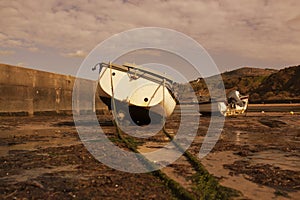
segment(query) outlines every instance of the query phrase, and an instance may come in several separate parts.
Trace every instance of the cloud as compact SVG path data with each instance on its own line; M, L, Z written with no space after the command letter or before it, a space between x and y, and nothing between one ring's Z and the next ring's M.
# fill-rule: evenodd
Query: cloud
M239 0L219 0L207 1L189 0L183 1L179 0L167 1L163 0L125 1L118 0L108 1L91 0L85 3L79 0L70 1L54 0L45 1L42 5L33 0L21 1L1 0L0 5L0 24L3 28L0 33L0 47L11 48L24 48L28 49L42 46L54 48L61 52L74 52L63 55L71 57L84 57L84 52L88 52L99 43L112 35L132 28L148 26L155 26L169 28L182 32L192 37L210 51L219 53L227 52L251 59L269 60L274 62L278 60L298 63L300 54L299 11L300 4L298 0L274 1L266 1L256 0L239 2Z
M15 54L15 51L9 50L0 50L0 56L9 56Z
M292 29L300 31L300 15L297 16L287 21L287 24L290 29Z
M72 57L83 58L87 56L87 52L86 54L85 52L81 50L77 50L77 51L64 54L61 55L68 57Z
M28 50L32 52L38 52L39 50L39 48L35 47L29 47Z

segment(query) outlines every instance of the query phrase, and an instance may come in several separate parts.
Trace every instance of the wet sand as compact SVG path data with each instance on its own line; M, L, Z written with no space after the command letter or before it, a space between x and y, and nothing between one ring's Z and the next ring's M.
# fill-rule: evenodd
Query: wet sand
M268 112L272 112L270 113L276 112L280 112L283 114L286 112L300 112L300 104L298 103L281 104L277 103L278 104L249 104L248 108L248 112L263 112L261 111Z
M81 143L70 116L37 116L33 117L0 117L0 163L1 167L0 176L0 199L7 199L33 198L48 199L110 199L160 199L170 199L174 198L169 189L157 178L149 174L131 174L110 169L93 158ZM226 118L224 128L219 140L211 153L201 160L206 169L218 179L222 185L238 190L242 195L236 199L297 199L300 195L300 115L296 111L293 116L287 112L248 112L246 115ZM179 158L177 168L165 168L165 172L172 176L185 187L189 188L191 170L187 169L184 159ZM210 120L210 117L201 117L198 133L189 151L197 156ZM149 146L145 151L153 150L168 140L164 136L155 141L147 140L140 146ZM109 131L113 128L111 124L104 127Z
M268 114L256 113L250 113L246 116L240 116L226 119L224 129L220 139L212 152L201 161L208 171L220 179L221 184L241 191L246 199L299 199L300 193L300 129L299 125L300 119L300 115L291 115L287 113L278 113L273 112Z
M62 117L50 116L41 116L37 117L1 117L0 132L0 193L0 199L121 199L171 199L173 197L169 189L158 179L149 174L132 174L118 171L110 168L95 160L82 144L75 129L72 122L73 118L69 116Z

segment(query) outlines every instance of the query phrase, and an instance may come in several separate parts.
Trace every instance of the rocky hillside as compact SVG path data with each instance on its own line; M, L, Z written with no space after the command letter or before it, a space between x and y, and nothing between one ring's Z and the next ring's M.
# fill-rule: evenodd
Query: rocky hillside
M281 70L267 69L254 68L246 67L231 71L223 73L221 75L223 79L225 88L227 92L233 90L239 90L243 94L248 94L250 97L250 101L255 102L281 102L300 101L300 65L297 66L285 68ZM191 82L191 84L198 96L209 96L209 93L205 84L205 81L201 78Z
M286 102L293 101L300 101L300 65L296 66L295 66L282 69L277 72L272 74L262 81L262 83L254 90L252 90L250 94L253 101L288 101Z
M225 88L228 90L238 90L243 94L249 94L254 90L259 87L262 82L269 76L272 74L277 72L277 70L271 69L265 69L255 68L246 67L228 72L223 73L222 76L224 83Z

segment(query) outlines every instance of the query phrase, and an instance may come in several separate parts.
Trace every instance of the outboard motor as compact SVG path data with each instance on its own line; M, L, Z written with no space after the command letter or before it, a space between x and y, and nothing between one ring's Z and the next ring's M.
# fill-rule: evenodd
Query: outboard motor
M234 106L235 104L241 106L241 107L244 106L244 102L240 99L240 95L239 91L233 90L235 91L231 91L228 95L227 97L228 99L228 103L233 105Z

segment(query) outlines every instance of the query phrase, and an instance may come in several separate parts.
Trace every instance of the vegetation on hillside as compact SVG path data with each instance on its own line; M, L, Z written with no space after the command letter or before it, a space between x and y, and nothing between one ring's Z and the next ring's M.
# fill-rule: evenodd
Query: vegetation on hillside
M233 90L239 90L241 94L250 95L250 102L287 102L300 101L300 65L286 68L280 70L268 69L263 69L246 67L231 71L220 74L222 76L226 92ZM210 77L206 79L200 78L190 82L192 87L198 96L209 96L209 92L206 85L205 81L212 79L214 77ZM218 88L217 84L215 87Z
M296 66L295 66L282 69L277 72L272 74L262 81L262 83L254 90L251 93L252 98L259 101L287 101L285 102L291 101L291 102L300 100L300 65Z

